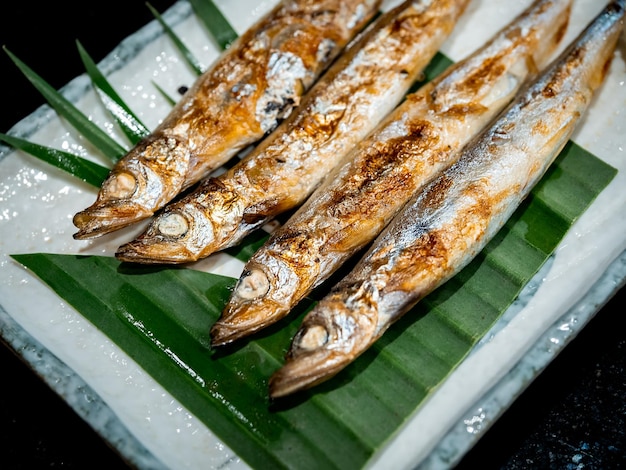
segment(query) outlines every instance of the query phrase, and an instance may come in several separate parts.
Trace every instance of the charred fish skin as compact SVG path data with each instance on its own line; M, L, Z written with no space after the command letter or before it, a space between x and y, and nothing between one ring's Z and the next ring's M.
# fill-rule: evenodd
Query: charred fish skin
M302 203L346 153L363 138L399 103L447 37L470 0L406 1L382 15L352 44L305 96L300 106L268 137L239 163L222 175L203 182L194 192L167 206L136 239L120 247L116 255L120 260L144 263L183 263L196 261L217 251L237 244L248 234L283 212Z
M270 378L270 395L275 398L309 388L334 376L370 347L390 326L420 300L458 272L474 258L503 225L541 177L568 140L604 77L612 59L616 43L623 27L625 1L613 1L553 63L545 73L525 89L506 111L483 133L465 149L459 160L412 199L381 234L357 265L305 318L293 341L284 366Z
M379 10L381 0L289 0L284 0L234 42L207 72L199 78L151 135L141 141L114 166L92 205L74 216L74 225L79 229L74 239L89 239L114 231L151 216L181 192L206 176L248 145L259 140L270 131L298 105L302 96L342 50Z
M397 108L335 168L333 172L302 206L249 260L221 317L213 327L212 338L215 345L224 344L251 333L285 316L297 303L331 275L344 262L373 239L410 197L438 173L453 162L461 148L510 102L525 80L546 62L562 38L568 24L571 2L567 0L538 0L468 58L450 67L444 74L411 95ZM255 287L263 276L268 289L253 289L248 285L253 279Z

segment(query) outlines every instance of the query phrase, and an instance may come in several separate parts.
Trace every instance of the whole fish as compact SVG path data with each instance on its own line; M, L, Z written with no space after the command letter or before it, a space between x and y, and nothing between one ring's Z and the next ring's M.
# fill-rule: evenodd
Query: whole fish
M223 164L237 153L269 132L299 104L301 97L346 45L378 11L381 0L284 0L235 41L210 69L200 76L155 131L141 141L116 164L103 184L94 204L75 215L73 221L78 230L73 238L84 239L102 235L149 217L180 193Z
M369 243L417 190L454 161L462 147L510 102L525 80L545 63L560 41L567 27L571 2L567 0L538 0L476 52L450 68L441 76L412 94L354 149L302 206L249 260L220 318L211 329L213 345L223 345L266 326L285 316L299 301L325 280L352 255Z
M470 0L423 0L405 2L380 17L340 58L305 97L297 110L254 150L230 170L217 177L205 179L195 191L166 207L138 238L120 247L116 255L120 260L147 263L185 263L203 258L218 250L237 244L248 234L281 213L298 205L314 190L328 173L352 147L366 136L404 97L411 86L450 33Z
M399 318L420 300L458 272L476 256L503 225L541 177L568 140L604 77L612 59L615 46L623 26L625 0L613 1L543 75L522 91L509 108L472 143L466 147L459 160L414 197L381 234L351 272L307 314L294 338L284 366L273 375L270 381L270 394L274 397L283 396L327 380L350 363L371 345Z

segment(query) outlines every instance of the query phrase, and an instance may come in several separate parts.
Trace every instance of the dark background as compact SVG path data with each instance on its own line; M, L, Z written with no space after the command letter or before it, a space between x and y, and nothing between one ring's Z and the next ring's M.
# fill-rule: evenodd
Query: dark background
M592 320L485 435L459 465L459 469L490 468L514 469L543 468L561 469L568 468L603 469L621 467L626 461L625 416L626 412L625 339L619 315L624 313L625 292L623 288ZM76 51L75 40L79 40L97 63L123 39L153 19L143 0L110 0L106 2L82 2L78 8L74 2L4 2L0 8L0 45L4 45L57 89L85 71ZM0 390L0 467L9 469L26 468L87 468L96 463L109 468L125 468L123 460L42 381L4 345L0 343L0 364L2 375ZM4 53L0 51L2 102L0 109L0 132L4 132L45 102ZM152 0L150 4L162 13L175 2L171 0Z

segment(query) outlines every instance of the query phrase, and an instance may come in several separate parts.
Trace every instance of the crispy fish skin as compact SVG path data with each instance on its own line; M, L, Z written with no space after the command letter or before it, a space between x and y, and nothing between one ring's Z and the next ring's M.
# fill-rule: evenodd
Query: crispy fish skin
M346 45L379 10L380 0L294 0L282 2L234 42L213 66L199 78L154 132L140 142L116 164L102 186L93 205L75 215L73 221L78 230L74 239L93 238L129 225L150 216L184 190L200 180L248 145L258 140L270 131L298 105L301 97Z
M226 344L266 326L285 316L293 306L333 273L342 263L372 240L411 196L438 173L453 162L461 148L509 102L527 77L535 72L538 65L543 65L562 37L567 26L571 2L567 0L541 0L536 2L471 56L448 69L443 75L411 95L363 141L346 158L283 227L274 232L268 241L249 260L221 317L213 326L211 332L214 345Z
M624 0L610 4L599 16L540 78L522 92L510 107L478 138L466 148L458 161L413 198L381 234L350 274L337 284L305 318L293 341L285 363L270 379L270 395L276 398L313 386L335 375L368 348L400 317L425 296L457 273L475 257L503 225L547 169L566 143L606 74L624 21Z
M116 255L120 260L144 263L186 263L206 257L214 252L237 244L248 234L281 213L302 203L349 150L361 140L399 103L447 37L470 0L436 0L419 2L407 1L383 15L349 48L304 98L297 110L254 150L230 170L217 177L204 180L197 190L166 207L136 239L120 247Z

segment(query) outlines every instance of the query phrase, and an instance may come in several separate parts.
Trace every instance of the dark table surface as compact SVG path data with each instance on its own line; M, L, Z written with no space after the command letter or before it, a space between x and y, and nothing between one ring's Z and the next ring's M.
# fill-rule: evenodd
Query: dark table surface
M626 463L626 337L619 318L625 311L626 292L622 288L530 386L466 456L458 469L490 468L595 469L619 468ZM73 2L4 2L0 8L0 42L41 75L56 89L85 71L76 51L75 40L79 40L94 59L98 62L123 39L153 19L143 0L110 0L106 2L85 2L77 8ZM24 468L87 468L98 462L103 468L126 468L124 461L43 382L4 345L0 343L0 365L3 377L0 389L0 467L9 469ZM2 51L1 51L2 103L0 110L0 132L4 132L45 102ZM175 2L170 0L151 0L150 4L162 13Z

